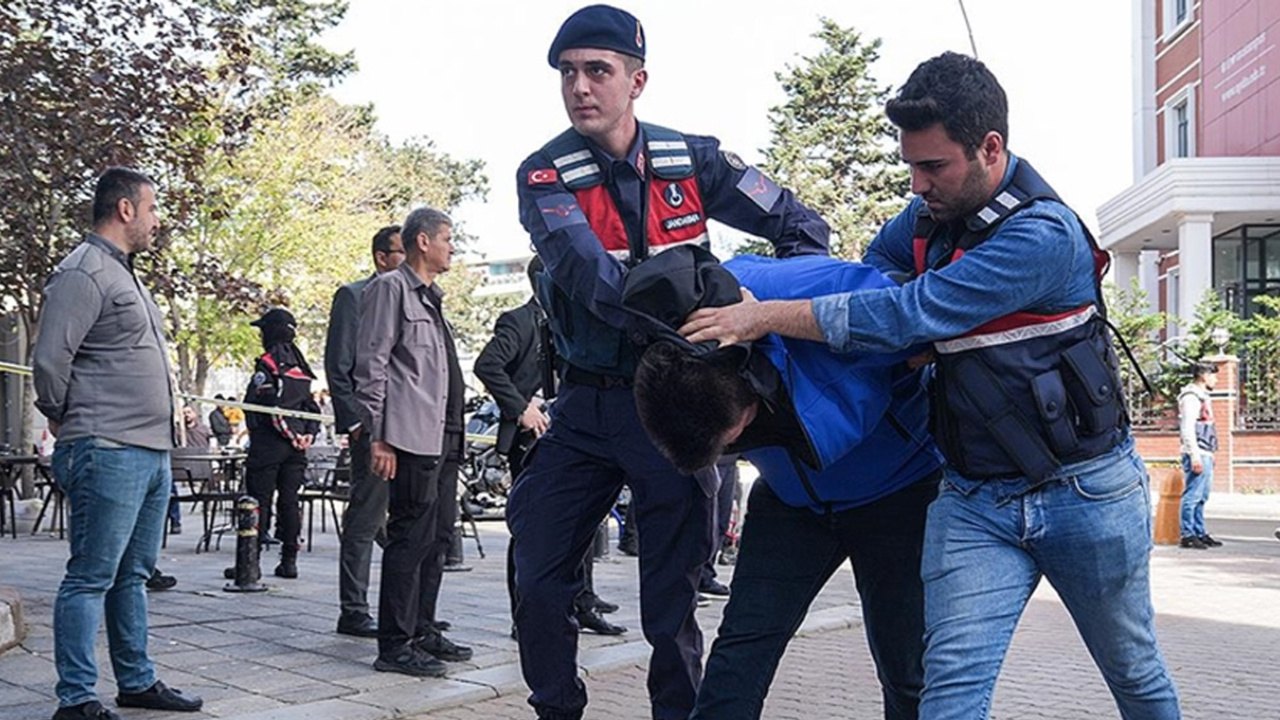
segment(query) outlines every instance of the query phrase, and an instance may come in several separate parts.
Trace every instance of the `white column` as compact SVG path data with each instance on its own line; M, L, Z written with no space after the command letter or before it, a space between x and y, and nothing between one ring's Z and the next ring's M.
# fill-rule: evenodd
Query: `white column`
M1155 250L1142 250L1139 255L1139 263L1138 274L1140 287L1146 294L1148 305L1148 312L1154 314L1158 312L1160 307L1159 288L1159 270L1158 266L1159 252Z
M1195 308L1212 284L1212 256L1211 247L1213 214L1187 214L1179 218L1178 234L1179 252L1178 276L1180 284L1178 313L1183 322L1179 326L1190 327L1195 315Z
M1111 279L1119 289L1126 292L1131 288L1133 279L1138 277L1139 271L1139 252L1113 252L1113 262L1111 272Z

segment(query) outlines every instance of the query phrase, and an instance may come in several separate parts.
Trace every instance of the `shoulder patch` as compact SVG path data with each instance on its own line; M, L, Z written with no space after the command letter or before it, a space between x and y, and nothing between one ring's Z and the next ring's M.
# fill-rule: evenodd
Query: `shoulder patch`
M755 168L748 168L736 186L739 191L745 195L764 211L769 212L781 194L781 188Z
M736 153L727 150L721 152L723 158L728 165L734 169L740 171L745 171L748 166Z
M553 168L535 169L528 172L527 180L529 185L550 184L557 182L558 178L557 170Z
M549 233L575 225L588 223L585 215L574 197L567 193L556 193L537 198L536 203Z
M254 374L250 383L256 388L262 385L267 382L267 377L266 373L259 371Z

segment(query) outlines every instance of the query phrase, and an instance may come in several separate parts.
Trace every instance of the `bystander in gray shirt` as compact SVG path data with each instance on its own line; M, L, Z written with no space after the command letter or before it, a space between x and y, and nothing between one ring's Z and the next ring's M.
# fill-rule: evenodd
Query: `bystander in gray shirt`
M34 352L34 380L37 410L61 426L56 439L59 444L86 437L99 437L128 445L157 450L170 450L174 445L173 393L168 355L163 336L161 315L149 291L137 280L129 256L101 236L90 234L56 269L46 283L39 333Z
M449 374L444 321L428 294L438 298L443 294L435 284L429 286L406 264L372 279L362 292L354 374L355 392L361 407L362 420L373 441L383 441L400 450L416 455L435 456L441 455L447 403Z

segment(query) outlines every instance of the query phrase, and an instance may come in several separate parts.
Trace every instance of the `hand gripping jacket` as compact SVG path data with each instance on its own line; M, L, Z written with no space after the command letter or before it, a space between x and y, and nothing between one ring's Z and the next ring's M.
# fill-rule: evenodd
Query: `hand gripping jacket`
M551 158L561 181L571 192L606 251L628 265L638 264L654 253L685 244L708 244L706 214L688 145L680 132L641 122L645 143L646 187L643 202L644 229L638 238L628 232L608 187L604 186L604 174L583 137L570 128L547 144L542 150ZM558 329L555 339L559 356L571 365L628 378L633 373L635 361L627 338L620 330L610 327L579 304L571 302L549 281L539 283L539 300L549 311L551 324ZM571 337L586 341L569 344L562 339Z
M948 460L962 475L976 479L1027 477L1037 482L1052 478L1064 465L1090 459L1110 450L1123 438L1128 426L1116 356L1112 347L1099 285L1110 259L1080 223L1094 254L1097 301L1065 312L1041 315L1032 308L990 321L961 337L935 343L938 370L933 393L933 433ZM1038 200L1062 201L1025 160L1019 160L1010 184L984 207L966 218L953 252L944 255L935 267L945 266L993 235L1002 221ZM916 220L913 248L917 275L927 271L927 252L931 244L945 241L946 229L923 212Z

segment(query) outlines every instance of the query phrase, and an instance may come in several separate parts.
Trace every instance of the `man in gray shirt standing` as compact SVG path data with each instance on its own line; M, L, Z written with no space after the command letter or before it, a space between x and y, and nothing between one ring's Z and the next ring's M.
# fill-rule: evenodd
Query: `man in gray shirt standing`
M362 423L371 440L371 468L374 475L389 480L387 543L383 550L378 620L379 653L374 669L418 676L442 676L446 670L441 660L467 661L473 652L446 639L435 613L445 555L455 518L457 473L462 451L463 382L451 331L442 315L442 294L434 279L449 269L452 252L452 221L442 212L428 208L412 210L401 229L406 258L398 268L372 279L362 292L354 376Z
M147 654L147 602L144 584L155 569L171 487L170 451L174 444L173 390L161 316L153 299L133 272L132 255L150 248L159 226L154 183L146 176L127 168L110 168L98 179L93 201L93 231L57 268L46 283L41 326L33 355L37 409L48 418L50 430L57 438L53 459L54 474L70 502L70 556L54 608L55 667L60 677L55 690L60 704L53 720L120 720L96 696L97 669L94 651L99 623L107 623L110 655L118 690L116 705L175 711L199 711L203 701L164 686Z

